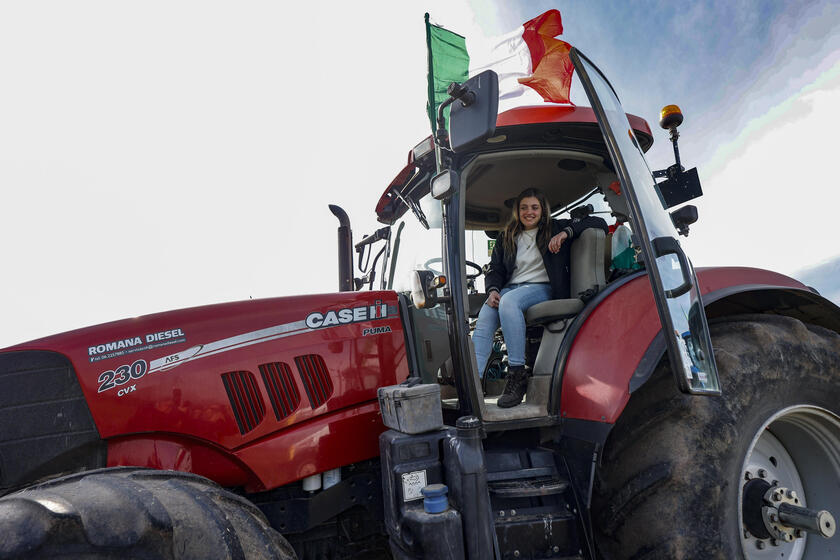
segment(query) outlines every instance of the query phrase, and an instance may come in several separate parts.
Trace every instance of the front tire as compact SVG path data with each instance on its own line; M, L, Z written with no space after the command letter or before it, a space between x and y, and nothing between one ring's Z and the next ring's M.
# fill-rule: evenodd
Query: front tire
M188 473L124 467L95 470L54 479L0 498L0 559L82 558L91 559L127 559L232 560L269 559L294 560L294 550L283 537L271 528L258 508L245 499L222 488L208 479Z
M663 364L649 381L634 394L607 441L595 485L593 500L593 520L600 552L607 559L699 558L742 559L776 558L807 560L838 557L840 538L827 539L811 534L787 544L745 532L743 493L746 483L760 474L770 483L777 481L780 486L801 489L804 506L840 514L840 370L840 335L783 316L764 315L727 318L711 324L715 356L722 382L722 397L695 397L677 392L670 370Z

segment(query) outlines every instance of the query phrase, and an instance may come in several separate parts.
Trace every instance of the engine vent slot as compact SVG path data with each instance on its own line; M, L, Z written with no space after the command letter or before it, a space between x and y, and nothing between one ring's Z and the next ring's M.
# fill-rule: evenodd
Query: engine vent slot
M265 408L252 373L247 371L236 371L222 374L222 378L240 433L244 434L252 430L263 420L265 413Z
M296 357L295 361L308 398L313 409L322 405L333 394L333 385L324 361L320 355L311 354Z
M288 364L281 362L275 362L259 365L259 369L277 420L281 420L289 416L298 406L300 402L300 395L292 376L291 369Z

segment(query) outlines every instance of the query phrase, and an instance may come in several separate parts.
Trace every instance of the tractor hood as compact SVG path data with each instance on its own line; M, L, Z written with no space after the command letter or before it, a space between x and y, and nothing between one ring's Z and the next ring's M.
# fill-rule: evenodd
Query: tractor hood
M149 315L76 330L7 348L2 353L36 350L57 352L67 357L72 364L102 439L153 433L175 434L232 450L314 418L376 401L376 387L397 384L408 376L405 348L396 292L376 292L324 294L227 303ZM339 448L353 445L346 440Z

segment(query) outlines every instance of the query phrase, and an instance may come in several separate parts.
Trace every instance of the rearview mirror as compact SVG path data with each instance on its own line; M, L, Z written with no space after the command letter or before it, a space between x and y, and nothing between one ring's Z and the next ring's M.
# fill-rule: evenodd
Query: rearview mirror
M487 70L467 80L461 85L470 93L461 95L451 105L449 127L450 147L455 152L466 151L482 143L488 138L494 135L498 110L498 76L491 70Z

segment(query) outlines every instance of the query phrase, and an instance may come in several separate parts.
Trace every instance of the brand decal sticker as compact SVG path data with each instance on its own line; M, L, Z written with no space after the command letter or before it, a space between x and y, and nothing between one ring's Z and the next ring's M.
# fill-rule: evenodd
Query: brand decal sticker
M342 325L373 320L383 319L391 316L389 308L387 304L383 304L381 300L377 300L374 305L368 305L349 308L341 308L327 311L323 313L319 312L310 313L305 320L306 327L313 329Z
M185 363L242 348L330 327L395 317L398 313L397 307L376 300L375 304L345 308L331 309L324 312L312 312L305 319L239 334L234 336L193 346L175 353L150 360L137 360L131 364L102 372L98 377L99 394L124 385L131 380L140 380L144 375L165 372ZM88 348L91 362L164 346L186 342L186 336L181 328L119 340ZM367 336L392 332L392 326L364 327L362 335ZM118 396L123 396L135 391L137 387L133 384L118 389Z
M182 329L178 328L164 331L145 334L144 336L136 336L88 347L89 361L93 363L102 360L122 356L133 353L186 342L186 337Z

